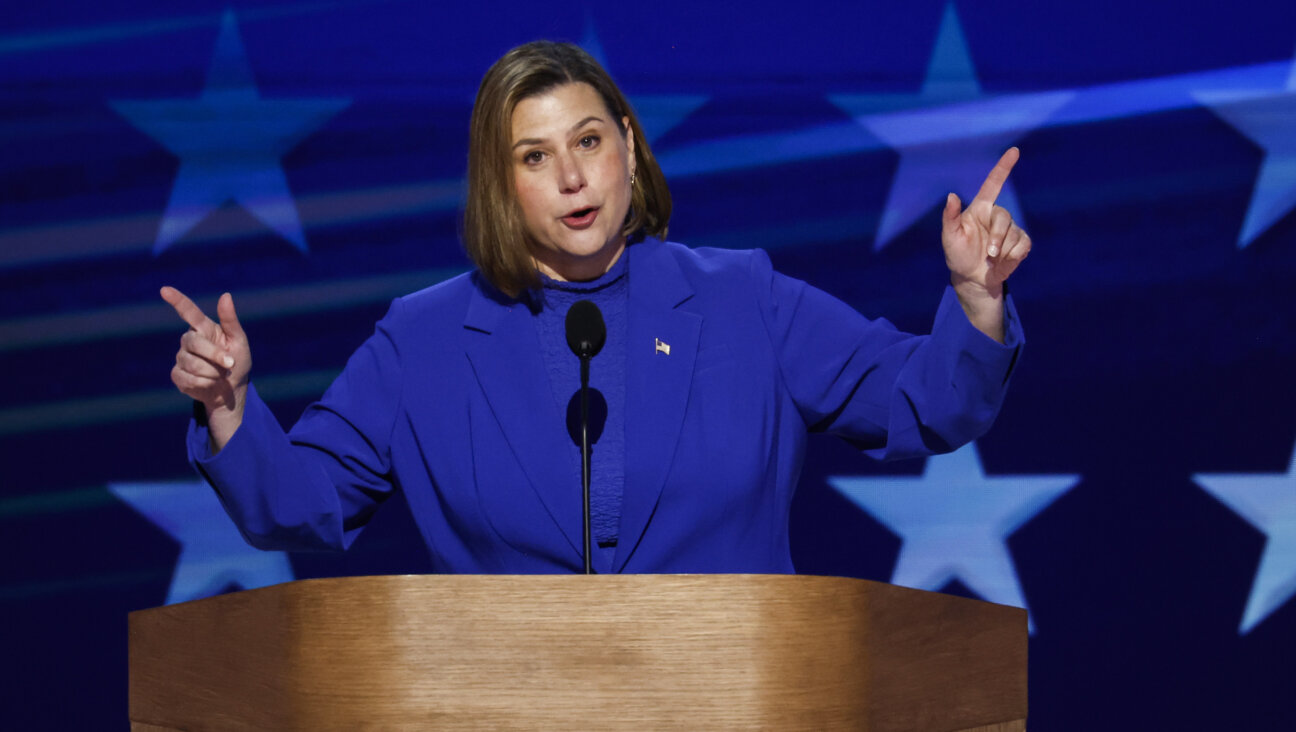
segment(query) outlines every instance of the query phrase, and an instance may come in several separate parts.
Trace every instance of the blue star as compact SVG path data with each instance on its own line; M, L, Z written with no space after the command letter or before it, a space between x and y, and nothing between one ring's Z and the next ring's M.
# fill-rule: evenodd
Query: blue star
M1197 474L1193 476L1195 482L1265 535L1266 540L1239 629L1239 635L1245 634L1296 595L1296 446L1285 474Z
M287 553L260 551L248 545L227 516L212 488L202 481L110 484L107 489L181 544L181 550L166 600L169 604L218 595L232 584L248 589L292 581L294 576Z
M853 117L858 124L899 153L900 158L874 243L875 252L882 249L924 214L943 202L950 191L973 195L1005 149L1032 130L1044 124L1051 115L1076 95L1069 91L989 97L983 95L953 3L947 4L922 89L918 94L888 95L831 95L830 100ZM1003 189L997 203L1009 211L1020 226L1024 221L1011 179Z
M205 88L197 99L112 102L113 108L180 158L180 165L153 249L155 256L169 247L215 210L232 199L304 253L307 247L297 212L279 158L350 103L348 98L262 100L259 96L232 11L225 12Z
M709 96L680 94L678 95L635 95L630 98L637 116L650 144L679 124L708 100ZM606 69L607 61L595 26L591 20L587 19L583 36L579 45Z
M929 458L921 477L829 477L828 484L901 537L902 545L890 583L937 592L953 580L958 580L987 601L1027 608L1026 602L1006 543L1007 537L1081 480L1078 475L1030 475L987 478L973 442L948 455Z
M1296 57L1286 83L1279 89L1236 89L1193 92L1194 98L1266 152L1258 173L1250 202L1237 243L1238 248L1245 248L1260 235L1296 207Z

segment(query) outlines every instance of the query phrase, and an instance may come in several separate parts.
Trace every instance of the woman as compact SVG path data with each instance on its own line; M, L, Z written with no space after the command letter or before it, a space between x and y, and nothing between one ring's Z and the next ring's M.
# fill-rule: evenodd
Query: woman
M669 192L632 110L605 70L576 46L538 41L512 50L493 65L481 84L472 115L465 241L478 270L399 299L327 392L286 435L250 385L251 353L228 293L220 298L216 324L173 287L161 293L192 329L183 336L172 377L179 390L203 405L189 432L190 455L250 542L265 549L346 548L384 498L401 488L439 571L520 573L577 571L581 566L580 455L564 430L564 415L576 387L576 361L563 341L562 320L572 301L590 298L607 320L607 344L592 365L591 385L607 405L593 464L594 566L600 572L791 572L787 518L809 431L835 432L875 457L900 457L949 450L982 434L996 415L1021 337L1002 284L1029 251L1030 240L993 201L1018 155L1010 149L965 211L951 193L944 214L943 246L952 276L930 336L905 335L802 283L776 274L761 251L694 250L664 241L670 212Z

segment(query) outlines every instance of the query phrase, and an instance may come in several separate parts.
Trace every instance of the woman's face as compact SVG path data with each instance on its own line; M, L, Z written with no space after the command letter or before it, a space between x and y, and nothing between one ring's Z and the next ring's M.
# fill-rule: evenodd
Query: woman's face
M592 280L607 272L625 248L625 236L621 233L631 201L631 177L634 171L634 139L627 130L628 120L612 118L598 93L586 83L568 83L518 102L512 114L512 162L516 191L524 222L534 242L531 252L540 271L555 279L571 281Z

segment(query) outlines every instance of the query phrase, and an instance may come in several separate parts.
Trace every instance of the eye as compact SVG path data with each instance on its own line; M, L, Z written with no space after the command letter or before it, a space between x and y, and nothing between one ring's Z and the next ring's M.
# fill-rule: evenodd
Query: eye
M523 163L529 165L536 165L543 161L544 153L539 150L532 150L525 154L522 159Z
M590 149L597 147L600 141L600 136L591 134L581 137L578 144L581 148Z

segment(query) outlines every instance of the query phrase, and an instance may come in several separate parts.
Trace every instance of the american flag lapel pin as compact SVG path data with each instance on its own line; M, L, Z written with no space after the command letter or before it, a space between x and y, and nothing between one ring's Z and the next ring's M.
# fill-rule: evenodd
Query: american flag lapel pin
M666 355L670 355L670 345L664 342L660 339L656 337L655 341L656 353L661 353Z

